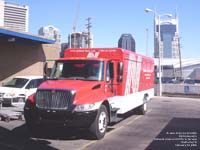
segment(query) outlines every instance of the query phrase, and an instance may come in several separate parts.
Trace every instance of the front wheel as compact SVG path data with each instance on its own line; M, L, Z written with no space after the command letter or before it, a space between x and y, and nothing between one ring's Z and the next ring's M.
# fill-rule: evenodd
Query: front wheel
M90 127L90 131L93 137L98 140L103 138L106 132L108 123L108 113L105 105L101 105L100 110L99 108L98 113L94 121Z

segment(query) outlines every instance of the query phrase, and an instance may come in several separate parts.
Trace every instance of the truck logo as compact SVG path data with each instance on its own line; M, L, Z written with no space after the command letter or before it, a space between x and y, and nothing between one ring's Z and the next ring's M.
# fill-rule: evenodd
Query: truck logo
M125 90L125 95L127 95L133 93L138 92L139 88L139 84L141 69L141 57L136 58L135 56L130 55L129 58L131 60L137 60L135 61L129 61L128 66L128 70L129 70L127 74L127 78Z
M55 90L51 90L51 94L53 95L57 92Z
M101 52L88 52L87 58L98 58L98 57L100 53Z

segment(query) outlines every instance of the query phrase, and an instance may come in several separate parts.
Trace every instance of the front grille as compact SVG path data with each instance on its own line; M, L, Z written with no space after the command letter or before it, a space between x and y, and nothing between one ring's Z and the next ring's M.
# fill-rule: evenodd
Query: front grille
M12 104L13 99L11 98L3 98L2 101L3 99L3 104L10 104L8 105Z
M36 93L36 106L41 109L45 109L62 110L66 110L69 106L72 101L73 97L72 91L67 90L55 89L39 89Z

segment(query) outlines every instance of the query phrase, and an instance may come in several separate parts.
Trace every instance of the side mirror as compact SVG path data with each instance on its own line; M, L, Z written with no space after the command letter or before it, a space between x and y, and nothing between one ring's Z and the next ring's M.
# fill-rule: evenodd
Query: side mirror
M43 68L43 76L45 80L47 79L48 71L48 64L49 63L45 62Z
M114 64L112 62L110 63L109 64L110 76L111 80L115 79L114 78Z
M107 71L106 75L107 73L106 78L106 82L110 82L109 81L114 79L114 64L112 62L108 62L110 63L107 63Z
M117 75L117 82L122 82L123 78L123 62L119 62L118 64Z

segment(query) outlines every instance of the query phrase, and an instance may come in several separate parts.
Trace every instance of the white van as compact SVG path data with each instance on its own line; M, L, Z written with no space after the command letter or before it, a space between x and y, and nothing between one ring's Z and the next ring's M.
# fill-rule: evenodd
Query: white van
M15 105L13 106L20 104L24 104L27 97L36 92L37 88L43 81L43 76L17 76L6 83L1 86L3 87L0 87L0 101L2 101L3 105Z

